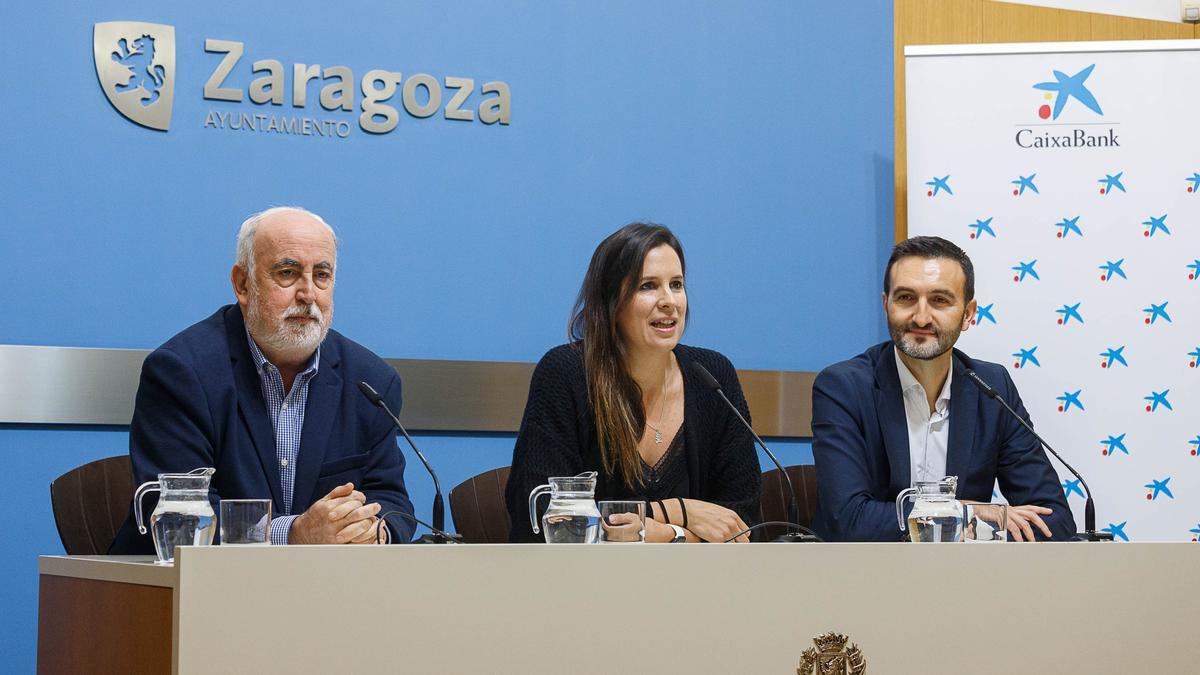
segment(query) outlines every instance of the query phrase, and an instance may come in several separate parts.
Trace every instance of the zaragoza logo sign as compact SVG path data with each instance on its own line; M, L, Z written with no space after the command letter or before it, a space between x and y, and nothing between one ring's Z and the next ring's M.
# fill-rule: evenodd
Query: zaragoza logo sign
M247 65L253 78L245 89L231 85L247 51L245 42L208 38L203 41L203 53L222 55L203 83L203 99L242 105L232 107L223 104L208 111L201 125L207 129L337 138L347 138L353 125L342 113L360 111L355 120L360 129L374 135L391 133L399 124L401 109L414 118L429 118L441 111L443 119L509 125L512 100L508 83L488 81L478 87L479 99L470 101L477 88L473 78L447 76L440 79L425 73L410 74L407 78L400 72L377 68L368 70L359 82L348 66L293 63L289 69L281 60L257 57ZM95 66L103 91L116 110L132 121L155 130L168 131L171 121L176 68L175 28L167 25L122 21L96 23L94 33ZM314 107L319 105L321 118L307 114L309 84L315 81L320 88ZM260 112L244 104L246 98L256 106L268 106ZM283 106L290 106L289 112L279 112Z
M93 44L96 72L104 94L119 113L132 121L149 128L166 131L170 128L175 80L175 35L173 26L137 22L115 21L95 24Z

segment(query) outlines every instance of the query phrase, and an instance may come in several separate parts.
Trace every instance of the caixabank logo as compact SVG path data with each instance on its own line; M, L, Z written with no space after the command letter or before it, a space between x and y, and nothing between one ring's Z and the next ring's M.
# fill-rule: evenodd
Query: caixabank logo
M1037 121L1018 123L1015 141L1019 147L1029 149L1059 149L1120 147L1120 138L1116 132L1117 123L1108 121L1098 99L1088 83L1097 66L1091 63L1072 74L1056 69L1051 70L1052 79L1035 82L1030 86L1040 93L1035 112Z
M1048 92L1042 96L1047 100L1053 99L1053 110L1049 104L1042 104L1038 110L1038 116L1042 119L1050 118L1057 120L1068 102L1073 98L1081 104L1099 115L1103 115L1099 102L1085 84L1095 68L1095 64L1091 64L1073 75L1069 76L1058 70L1053 71L1054 81L1035 83L1032 88Z
M114 21L94 24L93 49L97 76L104 94L115 109L126 118L148 128L165 131L170 128L175 86L175 31L173 26L149 23L125 21Z
M203 83L195 83L205 100L216 102L197 123L206 129L346 139L355 125L372 136L387 134L398 128L403 115L422 120L440 115L445 120L508 126L511 114L510 86L504 81L485 81L477 87L475 78L452 76L438 77L425 73L406 73L384 68L369 68L359 80L349 66L298 62L287 65L281 60L253 53L243 41L205 38L188 57L201 64L207 60L212 68ZM93 45L96 73L106 97L123 117L153 130L168 131L171 125L176 78L177 44L175 26L129 21L95 23ZM193 90L192 84L185 82L182 90ZM249 83L240 84L248 74Z

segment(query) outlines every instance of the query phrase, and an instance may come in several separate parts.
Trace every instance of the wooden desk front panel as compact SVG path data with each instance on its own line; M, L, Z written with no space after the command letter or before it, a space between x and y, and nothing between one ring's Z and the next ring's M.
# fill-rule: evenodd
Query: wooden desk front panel
M82 673L147 674L170 673L172 669L172 613L173 593L172 588L42 574L40 578L38 625L38 672L49 675L60 673L74 675Z

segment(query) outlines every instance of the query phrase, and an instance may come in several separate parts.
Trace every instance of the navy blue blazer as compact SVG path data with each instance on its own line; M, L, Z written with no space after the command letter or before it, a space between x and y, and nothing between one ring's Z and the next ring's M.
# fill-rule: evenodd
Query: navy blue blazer
M900 491L910 487L910 459L907 422L892 341L872 347L855 358L832 365L819 373L813 388L813 451L817 472L819 504L812 527L828 541L898 541L901 537L894 502ZM1075 535L1075 523L1057 476L1045 455L1035 438L993 400L983 395L963 373L965 363L996 390L1025 420L1029 420L1012 379L1001 365L972 359L955 349L952 374L946 475L957 475L959 499L991 502L994 482L998 480L1003 495L1010 504L1046 506L1054 513L1043 518L1058 541Z
M146 358L142 370L130 432L130 450L135 484L157 479L159 473L185 472L198 467L215 467L210 496L215 511L220 498L272 498L274 515L284 513L273 429L248 343L241 307L229 305L170 339ZM396 443L396 429L385 413L371 405L356 388L359 381L368 381L398 414L401 403L401 383L396 371L367 349L330 329L320 348L318 372L310 382L293 489L292 514L300 514L339 484L351 482L385 512L392 510L414 513L404 485L404 458ZM131 510L109 551L114 554L154 553L151 536L138 534ZM406 518L388 518L393 542L409 541L415 528ZM145 499L143 515L148 517L156 502L153 493Z

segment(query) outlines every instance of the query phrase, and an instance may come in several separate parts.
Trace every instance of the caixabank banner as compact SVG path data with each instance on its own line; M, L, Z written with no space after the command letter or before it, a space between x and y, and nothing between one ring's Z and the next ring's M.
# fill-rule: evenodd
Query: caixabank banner
M1096 499L1098 528L1112 533L1116 541L1196 541L1200 536L1200 132L1200 89L1194 82L1200 67L1200 44L1197 40L916 47L906 49L908 234L940 235L963 247L975 263L978 311L958 346L975 357L1007 365L1038 432L1084 475ZM1078 480L1059 466L1063 490L1082 529L1084 492Z

